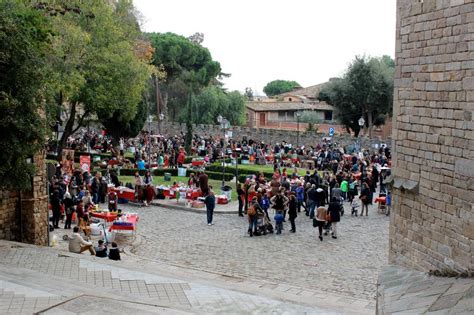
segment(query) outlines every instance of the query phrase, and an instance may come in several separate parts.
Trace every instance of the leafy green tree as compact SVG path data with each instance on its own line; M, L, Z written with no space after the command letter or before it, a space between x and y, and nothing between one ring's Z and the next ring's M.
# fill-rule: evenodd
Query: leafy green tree
M300 84L294 81L280 80L275 80L270 82L265 86L263 90L267 96L272 96L292 91L297 88L301 88Z
M112 136L113 143L118 146L118 142L121 137L127 138L131 138L137 136L143 128L147 118L149 111L149 106L144 99L138 104L136 113L132 119L128 119L127 117L123 117L124 112L119 110L114 112L112 117L109 118L102 121L102 125L106 128L108 134Z
M203 124L216 124L216 120L219 115L226 117L232 125L242 125L245 121L244 117L245 111L245 97L237 91L227 92L216 86L208 86L201 91L201 93L195 96L192 103L193 108L191 110L191 119L188 119L188 113L183 112L180 117L179 121L184 122L191 121L192 123Z
M392 112L393 94L393 86L394 70L388 56L379 58L356 57L347 70L344 76L330 81L321 91L319 95L319 99L333 105L336 110L336 117L344 124L348 131L353 130L356 137L360 131L358 121L361 116L364 118L371 137L373 126L383 124L387 115Z
M252 88L248 87L246 87L245 90L244 95L248 101L253 101L254 97L254 94Z
M245 122L245 97L239 92L237 91L227 92L226 94L228 101L227 106L227 110L222 112L226 114L224 115L229 121L231 125L243 125Z
M0 152L0 187L14 189L29 189L31 185L31 177L35 172L34 165L27 163L27 159L31 158L43 147L45 132L45 124L42 118L44 91L50 84L50 74L47 60L47 56L51 48L51 28L47 20L42 13L18 1L1 1L0 6L0 113Z
M300 114L299 121L304 123L308 123L308 131L312 131L315 129L314 126L322 122L324 120L320 118L320 117L318 113L314 111L301 111Z
M156 94L159 102L157 106L160 112L171 112L173 120L179 116L181 109L185 108L184 104L189 104L189 90L196 94L203 88L209 85L221 72L220 64L212 59L209 50L201 45L202 41L200 40L195 41L173 33L150 33L146 35L154 47L153 64L158 67L162 67L166 75L166 80L160 80Z
M137 107L141 100L147 81L151 74L151 68L139 55L135 49L141 34L133 14L133 7L129 0L119 0L112 4L104 1L93 1L77 2L74 10L65 10L68 6L67 2L58 2L58 7L64 10L64 14L50 14L50 19L57 36L54 37L54 50L51 56L51 63L56 76L55 80L57 84L54 88L55 104L50 104L49 108L58 108L56 114L65 122L63 135L59 143L59 153L70 135L83 125L86 118L96 114L100 121L107 121L114 117L120 112L121 122L127 122L133 120L137 112ZM44 10L52 10L48 7Z

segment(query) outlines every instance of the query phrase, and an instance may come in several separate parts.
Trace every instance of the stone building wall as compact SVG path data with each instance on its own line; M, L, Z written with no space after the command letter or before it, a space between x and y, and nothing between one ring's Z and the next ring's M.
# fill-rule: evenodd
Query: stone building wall
M48 222L49 214L48 209L47 182L44 153L43 152L34 157L34 162L36 166L36 175L32 178L33 188L30 192L24 192L0 190L0 239L12 240L30 243L38 245L48 245Z
M473 118L474 100L474 0L397 0L396 64L394 106L393 139L395 188L393 192L393 208L390 227L390 262L401 264L423 270L450 268L461 271L474 270L474 126Z
M244 127L235 126L228 129L232 131L232 138L240 141L244 138L271 144L280 143L283 141L296 145L299 140L299 145L314 146L319 143L322 143L323 138L328 137L327 133L306 132L302 127L298 137L298 131L288 130L268 129ZM160 129L165 134L172 136L186 133L186 125L173 122L163 122L160 127L155 121L152 127L153 133L159 133ZM204 136L211 136L219 138L223 136L223 130L217 125L205 125L199 124L194 126L194 133ZM350 134L337 135L332 139L343 146L352 145L356 142ZM371 139L362 136L360 139L363 147L369 147L375 144L390 143L390 140L383 141L377 138Z

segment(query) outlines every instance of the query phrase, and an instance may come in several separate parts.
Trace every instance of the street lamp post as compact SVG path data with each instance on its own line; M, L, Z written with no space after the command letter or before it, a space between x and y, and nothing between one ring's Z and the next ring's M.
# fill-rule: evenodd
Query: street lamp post
M298 110L296 113L297 123L297 149L299 146L299 136L300 118L301 114Z
M360 133L362 129L365 124L365 121L363 117L361 117L358 121L359 127L360 125L359 138L358 136L359 140L359 151L361 150L361 146L360 139L361 133Z
M151 115L149 115L147 120L148 122L148 169L150 172L151 166L151 138L152 140L151 133L151 124L153 120L153 116Z
M225 185L225 160L226 140L226 130L228 126L229 123L228 120L220 115L217 118L217 120L223 130L223 137L222 156L222 186L221 188L223 189Z

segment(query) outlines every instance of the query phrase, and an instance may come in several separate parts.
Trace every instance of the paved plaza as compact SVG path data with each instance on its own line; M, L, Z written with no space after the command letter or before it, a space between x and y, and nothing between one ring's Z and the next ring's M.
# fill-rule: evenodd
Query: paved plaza
M228 214L216 215L213 226L207 226L204 214L150 207L135 209L140 215L140 222L137 240L130 250L133 254L151 259L235 277L266 280L276 284L283 283L305 289L335 293L347 297L374 301L376 294L376 281L379 269L387 263L388 247L388 228L389 218L376 212L376 206L372 207L367 217L350 217L349 204L345 203L346 211L338 227L338 240L327 237L321 243L316 235L317 230L312 227L312 221L301 212L297 220L297 234L289 233L289 222L282 235L268 235L250 238L246 233L248 224L247 219Z
M30 314L35 312L47 314L73 314L81 312L92 314L122 310L139 313L169 313L174 314L195 313L224 314L372 314L375 310L376 279L378 272L386 262L388 218L371 209L368 217L356 217L344 216L339 228L339 239L326 238L322 243L317 239L310 220L302 213L297 220L297 234L290 234L286 226L282 235L269 235L251 238L246 235L246 219L233 214L216 214L213 227L206 225L205 214L153 206L144 207L124 206L125 211L138 212L140 216L139 228L136 235L121 234L116 240L124 246L123 260L118 262L93 257L86 253L79 255L67 252L67 242L60 240L55 248L45 248L9 242L0 242L0 314ZM59 236L65 233L60 229L54 232Z

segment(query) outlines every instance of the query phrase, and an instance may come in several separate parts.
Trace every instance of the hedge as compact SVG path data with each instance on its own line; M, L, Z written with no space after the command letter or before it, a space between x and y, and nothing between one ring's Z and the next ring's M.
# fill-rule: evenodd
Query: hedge
M169 173L173 176L178 176L178 169L155 169L151 172L153 176L164 176L165 173ZM147 170L140 170L133 168L135 169L120 169L120 176L134 176L136 171L142 176L144 176ZM222 180L222 172L218 172L206 171L205 173L208 175L209 179ZM230 181L234 178L234 174L224 173L225 181ZM96 168L93 170L93 174L98 171L103 175L105 174L106 170ZM196 171L191 169L186 169L186 177L189 177L191 173L196 173Z
M260 173L260 171L257 171L253 169L247 169L243 166L238 168L238 174L253 174ZM222 166L217 164L211 164L210 166L206 166L206 170L208 170L214 172L222 172ZM235 166L227 166L223 169L225 169L225 173L230 173L235 175L236 174L236 170ZM273 174L273 172L267 172L263 171L263 175L267 178L272 178Z

